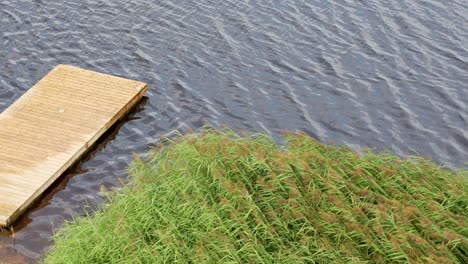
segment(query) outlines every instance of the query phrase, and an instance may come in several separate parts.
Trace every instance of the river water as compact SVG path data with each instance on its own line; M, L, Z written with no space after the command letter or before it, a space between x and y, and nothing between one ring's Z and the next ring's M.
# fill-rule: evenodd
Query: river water
M237 131L265 132L278 139L282 129L301 130L322 141L348 145L357 151L366 146L380 150L387 149L401 156L418 153L450 167L466 167L468 158L468 3L464 0L237 0L152 0L108 1L104 0L52 1L0 0L0 112L5 109L57 64L64 63L147 82L150 89L141 103L100 141L99 145L52 187L44 197L18 221L14 228L15 234L0 234L0 262L36 262L51 245L50 235L67 219L96 207L104 199L99 194L100 186L118 187L120 178L125 179L127 164L132 160L132 151L142 155L163 136L201 127L206 120L215 125L225 125Z

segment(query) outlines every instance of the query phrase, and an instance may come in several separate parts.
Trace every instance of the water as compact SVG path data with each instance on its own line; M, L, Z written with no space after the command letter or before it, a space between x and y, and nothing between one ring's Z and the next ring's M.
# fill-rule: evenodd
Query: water
M15 226L15 235L0 235L0 261L36 262L50 246L50 234L66 219L98 205L104 199L99 194L100 186L119 187L119 178L125 178L127 165L132 159L131 152L143 154L164 135L202 126L205 120L216 125L224 124L237 131L242 130L268 133L277 139L282 129L301 130L323 142L332 141L349 146L359 152L363 146L390 150L399 155L417 152L449 167L467 167L468 155L468 7L466 0L393 0L369 0L365 1L343 0L235 0L223 1L207 0L59 1L0 1L0 112L5 109L57 64L64 63L148 82L150 88L142 102L79 164L68 172L35 207L28 211Z

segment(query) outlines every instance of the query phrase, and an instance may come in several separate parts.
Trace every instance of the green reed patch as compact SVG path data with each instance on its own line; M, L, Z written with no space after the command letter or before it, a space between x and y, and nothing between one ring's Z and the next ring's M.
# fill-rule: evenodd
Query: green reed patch
M403 160L387 153L375 154L369 151L359 156L346 147L321 144L302 133L284 134L285 146L279 146L270 138L261 134L241 137L231 131L206 129L199 133L193 133L170 140L167 144L154 149L146 160L136 159L129 168L131 180L122 190L110 193L108 204L91 216L83 217L66 224L54 237L55 245L45 259L46 263L309 263L468 263L467 215L468 199L466 193L466 169L454 172L417 157Z

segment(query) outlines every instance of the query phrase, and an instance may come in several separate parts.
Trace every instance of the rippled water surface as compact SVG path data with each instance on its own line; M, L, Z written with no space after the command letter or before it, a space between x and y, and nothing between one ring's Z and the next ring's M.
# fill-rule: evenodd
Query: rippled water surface
M202 126L205 120L216 125L224 124L233 129L268 133L277 138L282 129L301 130L324 142L332 141L350 146L358 152L362 146L391 150L399 155L416 152L452 167L464 167L468 158L468 7L466 0L360 0L230 0L226 1L204 0L62 1L13 1L0 0L0 112L5 109L57 64L65 63L147 82L150 88L144 99L86 158L50 189L47 195L15 225L15 235L0 235L0 261L36 262L50 246L50 235L63 221L83 212L86 207L96 207L103 199L99 194L100 186L119 186L118 178L125 178L127 165L132 159L131 152L142 154L164 135Z

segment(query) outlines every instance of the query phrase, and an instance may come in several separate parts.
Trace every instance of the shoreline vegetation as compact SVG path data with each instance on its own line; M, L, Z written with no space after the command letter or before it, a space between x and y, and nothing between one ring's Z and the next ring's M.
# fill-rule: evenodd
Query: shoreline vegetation
M420 263L468 263L467 195L466 170L454 171L440 167L429 161L416 157L402 159L388 153L375 153L368 151L359 156L347 147L321 144L303 133L285 133L283 147L264 134L240 136L228 129L218 130L205 128L199 132L176 137L153 149L145 160L136 157L129 167L130 182L120 190L107 193L109 200L98 212L66 223L54 236L54 246L44 259L44 263Z

